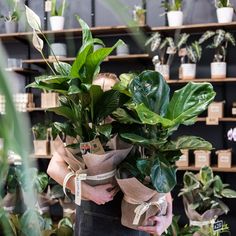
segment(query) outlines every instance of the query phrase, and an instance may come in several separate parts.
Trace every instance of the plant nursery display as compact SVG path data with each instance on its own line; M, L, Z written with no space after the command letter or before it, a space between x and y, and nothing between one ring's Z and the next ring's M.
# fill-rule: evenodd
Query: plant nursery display
M182 5L182 0L173 0L169 1L167 0L163 0L162 2L162 6L167 12L167 17L169 26L181 26L183 23L183 12L181 11Z
M206 47L208 48L216 50L215 51L213 62L211 64L211 78L219 79L226 78L226 71L227 67L226 60L227 50L230 43L232 46L236 46L235 38L234 37L231 33L221 29L219 29L214 32L215 31L206 31L201 37L198 42L201 44L209 40L210 38L213 42Z
M231 0L215 0L215 5L216 9L217 17L219 23L228 23L232 22L233 19L234 9L230 1Z
M121 137L134 145L133 150L121 165L118 171L117 178L118 183L124 194L124 198L122 204L122 223L126 226L135 228L138 225L145 225L148 217L154 213L165 211L165 206L162 201L165 194L171 191L176 184L176 170L175 163L181 155L181 149L187 149L191 150L200 149L210 150L212 147L210 143L196 136L181 136L174 140L171 137L180 125L190 125L195 123L197 116L205 110L215 97L215 93L212 86L208 83L189 83L181 89L175 91L170 100L170 88L163 78L160 73L152 71L145 71L138 75L124 75L120 77L121 81L112 88L129 95L130 99L124 106L119 108L113 113L113 117L120 125L118 129ZM135 209L139 206L141 201L149 205L136 221L137 213ZM155 206L156 201L160 207ZM136 218L134 215L134 209L136 213Z
M65 23L64 13L67 5L66 4L66 0L61 0L61 3L58 7L57 0L52 0L51 3L51 14L50 21L51 29L54 30L60 30L64 29L64 21Z
M190 35L185 33L181 34L175 39L171 37L166 37L164 38L159 32L155 33L147 40L145 44L146 46L150 44L151 51L157 53L157 55L153 57L153 63L155 66L155 70L159 72L163 75L166 80L168 80L170 76L170 65L173 60L174 55L178 52L187 41Z
M186 172L184 175L184 188L181 189L179 196L183 196L183 200L186 214L190 221L190 225L200 226L203 227L202 231L207 233L205 227L211 226L220 215L228 213L229 209L226 204L222 200L222 198L236 198L236 192L228 187L229 185L223 183L219 175L214 175L212 169L209 167L203 167L198 174L195 175L191 172ZM207 235L218 235L213 233Z

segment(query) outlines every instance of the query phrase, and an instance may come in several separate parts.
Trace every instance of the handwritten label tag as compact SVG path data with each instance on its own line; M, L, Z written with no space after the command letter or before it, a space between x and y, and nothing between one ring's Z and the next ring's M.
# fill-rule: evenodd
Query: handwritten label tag
M206 120L206 124L209 125L218 125L219 123L219 118L217 117L207 117Z
M83 155L88 153L95 154L104 154L105 152L99 139L97 139L99 138L95 139L89 142L81 143L80 144L80 148L81 152Z
M213 224L213 230L216 231L220 231L223 227L223 221L221 220L216 222Z
M52 9L52 2L53 1L49 0L45 2L45 12L50 12Z

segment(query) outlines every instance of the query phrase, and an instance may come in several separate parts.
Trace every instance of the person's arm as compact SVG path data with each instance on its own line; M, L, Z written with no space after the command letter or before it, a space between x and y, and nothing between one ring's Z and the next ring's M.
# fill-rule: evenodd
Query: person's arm
M172 222L172 215L173 217L172 210L172 198L170 193L169 192L166 196L167 203L168 205L167 210L167 214L164 216L153 216L149 218L150 221L155 222L154 225L155 226L139 226L138 228L139 230L147 232L147 233L156 235L161 236L164 232L170 225Z
M110 184L95 186L94 187L90 186L84 182L82 181L81 189L82 193L82 198L93 201L94 202L99 205L111 201L116 193L117 193L117 188ZM47 171L48 175L58 183L62 186L65 176L71 171L67 168L67 164L64 161L60 153L59 155L56 151L53 155L48 167ZM67 183L67 187L73 194L75 191L75 177L71 177ZM109 191L107 191L111 189L113 190Z

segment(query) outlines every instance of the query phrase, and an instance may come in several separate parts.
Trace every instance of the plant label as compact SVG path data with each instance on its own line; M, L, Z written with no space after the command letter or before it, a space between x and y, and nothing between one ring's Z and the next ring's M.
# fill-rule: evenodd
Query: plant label
M209 125L218 125L219 123L219 118L217 117L207 117L206 120L206 124Z
M80 143L80 148L82 155L84 155L88 153L95 154L104 154L105 152L99 139L97 139L99 138L95 139L89 142Z
M216 222L213 224L213 230L216 231L220 231L223 227L223 221L221 220Z
M45 12L50 12L52 8L52 1L51 0L47 0L45 3Z
M176 53L176 49L172 47L168 47L166 53L169 54L175 54Z

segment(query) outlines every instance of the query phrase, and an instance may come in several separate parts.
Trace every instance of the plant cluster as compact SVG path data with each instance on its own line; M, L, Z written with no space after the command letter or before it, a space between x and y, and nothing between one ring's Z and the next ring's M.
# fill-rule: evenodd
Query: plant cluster
M209 167L204 167L200 170L199 174L195 175L191 172L185 172L183 181L184 183L184 188L181 189L179 196L183 196L187 199L190 204L191 208L201 214L210 209L215 209L219 208L225 213L227 213L229 209L221 199L224 198L236 198L236 192L228 188L229 184L224 184L221 179L220 176L216 175L214 176L212 169Z
M170 65L174 55L175 55L177 51L181 49L183 45L185 45L190 35L185 33L181 34L176 38L175 39L171 37L163 37L159 32L155 33L146 41L145 46L150 45L152 53L156 51L160 62L160 64L165 64Z
M210 39L212 39L212 43L207 46L207 48L214 49L215 49L214 61L219 62L225 62L226 60L227 49L229 44L236 46L236 42L234 37L231 33L224 31L226 30L219 29L214 32L215 31L206 31L201 37L198 42L201 44L209 40Z
M18 8L18 1L15 0L11 1L10 7L13 9L9 11L7 15L0 15L0 19L3 19L5 21L15 21L15 22L19 21L20 16Z
M215 0L215 7L217 8L232 7L232 5L230 1L231 0Z
M64 16L64 12L67 5L66 2L66 0L62 0L62 2L57 8L57 0L51 0L51 16Z
M138 5L135 5L134 8L133 13L138 17L142 16L146 11L144 8Z
M182 0L173 0L169 1L167 0L163 0L161 4L163 8L167 11L180 11L182 7Z
M157 72L151 71L145 71L138 75L124 75L120 77L121 81L113 87L126 95L129 95L130 99L124 106L119 108L113 113L113 117L119 124L123 124L124 129L119 127L119 133L122 138L133 144L135 148L135 152L130 155L122 165L119 171L122 176L134 176L143 183L159 192L164 193L171 191L176 184L176 171L175 162L181 155L181 149L203 149L208 150L212 148L210 143L196 136L181 136L174 140L170 137L178 129L180 125L189 125L194 124L198 115L205 110L215 97L215 93L212 86L208 83L189 83L181 89L175 91L170 100L170 89L168 85L161 75Z

